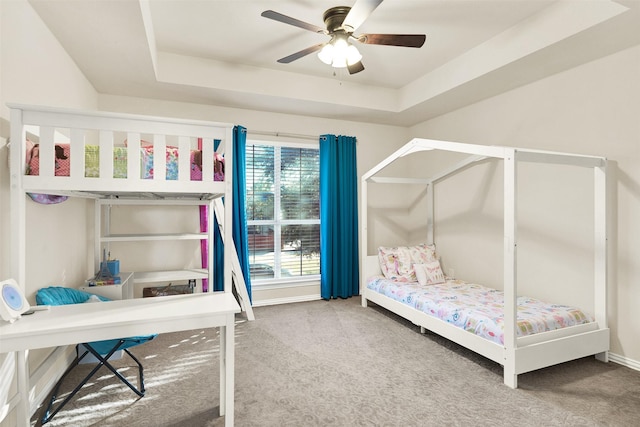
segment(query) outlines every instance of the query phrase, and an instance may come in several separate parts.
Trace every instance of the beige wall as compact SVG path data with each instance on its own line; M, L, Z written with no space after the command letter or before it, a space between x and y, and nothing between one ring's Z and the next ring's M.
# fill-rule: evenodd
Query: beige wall
M640 224L637 220L640 216L640 51L637 46L414 126L411 130L412 136L491 145L503 145L604 156L613 162L610 185L612 206L610 244L609 324L612 330L612 352L640 368L640 320L636 314L640 300ZM521 229L519 245L519 278L525 289L544 297L576 300L589 306L593 297L578 284L593 282L591 265L593 245L591 239L593 215L591 173L579 170L565 172L555 167L536 167L524 165L519 176L519 222ZM444 263L455 267L457 276L501 283L502 174L500 165L482 165L445 183L440 189L437 214L445 224L435 230ZM413 165L416 175L421 170L422 164L418 159ZM558 215L562 211L569 211L567 216Z
M11 277L11 268L9 262L10 243L8 238L10 227L8 148L5 140L9 137L9 111L5 103L55 105L73 108L94 109L97 105L97 93L25 0L0 1L0 130L0 245L0 279ZM59 285L72 286L87 275L87 256L86 245L89 223L85 200L76 200L53 206L44 206L28 201L26 209L28 226L27 239L27 278L26 289L31 303L37 288L48 285ZM6 399L10 389L15 391L15 384L6 388L8 378L3 378L0 392L0 426L15 426L14 412L6 416ZM35 370L48 355L47 349L30 353L30 366ZM37 399L47 392L42 386L50 378L45 378L40 383L33 384ZM62 360L57 360L52 365L63 371ZM0 364L9 363L5 355L0 355Z

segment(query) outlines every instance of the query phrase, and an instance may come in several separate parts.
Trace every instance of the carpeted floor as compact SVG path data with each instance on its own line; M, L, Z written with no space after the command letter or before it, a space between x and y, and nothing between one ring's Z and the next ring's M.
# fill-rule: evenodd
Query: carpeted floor
M247 322L239 316L236 331L236 375L235 412L236 426L618 426L640 426L640 372L611 363L604 364L590 357L519 376L519 388L515 391L503 385L502 367L433 334L421 335L417 327L377 307L361 308L359 297L345 300L320 301L255 308L256 321ZM146 396L139 399L104 368L47 426L205 427L222 426L225 419L218 417L218 353L217 330L208 329L161 335L152 342L133 349L145 366ZM133 366L126 357L116 365ZM125 372L135 378L135 370L131 367ZM31 425L38 425L39 410ZM83 365L80 370L87 372L91 366Z

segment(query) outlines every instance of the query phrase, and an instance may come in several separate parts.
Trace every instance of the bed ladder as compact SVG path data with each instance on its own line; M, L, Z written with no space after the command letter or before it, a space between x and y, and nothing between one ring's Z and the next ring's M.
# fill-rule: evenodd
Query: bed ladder
M217 221L217 225L219 229L225 249L231 251L232 271L232 281L235 288L240 305L242 309L246 314L248 320L250 321L255 320L255 318L241 267L234 242L232 239L228 245L225 241L224 224L224 205L221 198L214 199L214 210Z

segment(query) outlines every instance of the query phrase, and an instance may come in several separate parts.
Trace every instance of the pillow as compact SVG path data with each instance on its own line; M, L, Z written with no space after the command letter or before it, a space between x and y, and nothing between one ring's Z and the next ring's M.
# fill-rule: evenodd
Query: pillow
M382 272L385 277L391 279L397 277L396 252L397 248L379 247L378 250L378 257L380 268Z
M93 303L102 302L102 300L96 295L92 294L84 303Z
M420 244L415 246L402 246L393 248L389 247L380 247L378 250L379 263L382 272L385 277L391 279L402 279L406 281L416 281L416 276L414 271L413 264L422 264L437 260L435 249L435 245Z
M34 153L33 152L35 145L32 141L27 138L26 141L26 155L25 162L27 166L29 166L31 161L31 159Z
M39 289L36 294L36 303L39 305L48 305L55 306L69 304L78 304L86 302L93 294L73 288L60 287L56 286L53 286ZM109 298L98 296L99 299L103 301L108 301Z
M66 201L68 198L68 196L53 195L36 193L27 193L28 196L35 202L42 204L57 204Z
M149 147L153 147L153 143L142 139L140 139L140 145L142 148ZM127 147L128 145L128 139L124 139L124 146Z
M446 281L445 277L438 260L435 260L428 263L422 264L414 264L413 266L417 280L422 286L430 285L434 284L443 283Z
M70 172L70 162L69 158L70 154L70 147L68 143L54 143L55 167L54 176L69 176ZM39 144L34 144L27 140L27 155L28 161L26 171L26 175L39 175L39 164L40 160L39 153Z

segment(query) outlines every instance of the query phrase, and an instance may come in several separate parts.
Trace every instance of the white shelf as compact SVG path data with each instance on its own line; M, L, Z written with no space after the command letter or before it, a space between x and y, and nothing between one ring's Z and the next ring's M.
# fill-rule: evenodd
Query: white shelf
M114 234L102 237L101 242L118 242L141 241L181 240L202 240L208 237L207 233L175 233L171 234Z
M110 244L118 244L139 243L151 245L157 242L183 242L192 245L200 244L202 240L209 240L213 238L213 229L209 232L197 232L194 224L185 229L158 230L154 233L144 233L137 230L125 230L111 229L111 205L122 205L141 206L145 205L168 206L193 206L193 221L198 218L197 206L210 206L213 213L212 201L203 200L151 200L117 199L107 200L102 198L96 202L96 210L95 214L96 228L95 263L99 263L99 257L104 257L106 252L113 253ZM135 267L130 286L132 297L137 298L143 295L143 287L150 286L165 286L170 283L176 285L184 284L192 280L202 283L203 279L209 279L210 283L214 280L209 270L200 268L190 268L180 269L179 265L164 266L158 265L143 267L139 270ZM173 270L153 271L153 267L170 268ZM196 284L196 289L200 289L200 285ZM195 265L190 263L186 265Z
M101 205L105 206L112 205L173 205L194 206L207 205L211 197L204 199L193 199L184 197L182 198L161 199L149 198L144 199L138 198L110 198L98 199L97 202ZM212 198L222 197L225 195L224 191L220 191L219 194L214 194ZM215 186L225 185L220 180L209 184Z
M207 270L203 269L188 269L184 270L159 271L141 272L135 272L133 283L147 283L170 282L181 281L195 279L207 279Z

